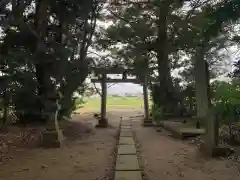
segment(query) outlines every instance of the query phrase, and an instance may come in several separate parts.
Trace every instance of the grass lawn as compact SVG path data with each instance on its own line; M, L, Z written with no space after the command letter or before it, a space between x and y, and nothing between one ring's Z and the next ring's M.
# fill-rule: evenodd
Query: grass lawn
M118 97L108 96L107 99L107 108L143 108L144 104L143 102L143 98L139 97ZM83 108L85 109L91 110L100 109L101 103L101 99L99 98L87 98L89 99L85 99L85 103Z

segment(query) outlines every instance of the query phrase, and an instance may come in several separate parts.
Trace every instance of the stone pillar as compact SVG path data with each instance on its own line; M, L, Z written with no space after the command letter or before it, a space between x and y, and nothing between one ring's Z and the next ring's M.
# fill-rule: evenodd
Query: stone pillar
M99 124L95 126L98 127L107 127L108 125L108 121L106 116L106 112L107 98L107 86L106 79L107 81L107 76L106 74L102 74L101 85L102 89L101 100L101 116L99 120Z
M62 145L65 138L64 139L63 133L59 126L58 121L58 113L60 109L58 102L58 97L54 95L52 95L46 100L45 104L46 108L45 108L47 115L46 113L47 119L46 130L42 133L41 138L41 144L43 147L50 148L58 148Z
M143 88L143 92L144 106L144 121L143 125L146 126L152 126L153 124L152 125L152 120L149 119L149 109L148 94L148 78L147 73L144 78Z
M206 127L206 132L202 139L202 144L200 145L200 149L202 153L206 155L211 157L218 156L226 156L228 152L230 152L228 147L220 146L219 145L219 119L218 117L213 110L209 110L205 119Z
M195 69L196 95L197 111L197 115L199 119L206 117L206 116L208 112L209 104L208 84L208 70L206 65L207 65L206 61L204 59L205 50L204 47L200 46L198 46L196 51L195 58Z
M207 146L209 149L210 150L218 146L218 137L219 131L218 120L217 115L213 112L215 111L210 111L207 116L205 122L206 120L206 133L205 140L204 140L207 144Z

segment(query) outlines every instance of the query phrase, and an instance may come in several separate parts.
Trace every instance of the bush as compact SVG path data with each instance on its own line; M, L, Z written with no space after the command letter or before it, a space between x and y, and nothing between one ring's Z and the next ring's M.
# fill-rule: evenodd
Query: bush
M151 112L153 119L155 122L159 122L159 121L163 120L163 108L161 107L159 107L155 104L153 104L151 108Z
M76 98L75 103L75 110L79 108L82 108L85 102L83 99L84 98Z
M40 109L39 108L39 97L37 96L36 89L36 85L34 81L26 79L28 80L23 79L27 82L23 82L21 85L14 87L11 99L11 106L13 106L13 111L18 119L17 123L24 124L29 124L37 122L42 122L44 123L46 119L43 119L41 113L42 113Z
M212 102L218 115L220 119L220 124L224 125L223 124L228 126L229 130L229 134L231 142L234 142L239 135L240 121L239 123L240 118L236 111L236 106L240 106L240 100L239 83L234 82L230 83L224 82L216 82L212 85L213 91L213 95Z
M236 83L216 82L215 82L212 87L213 87L213 97L212 102L215 108L217 113L221 119L221 122L228 125L234 121L238 120L237 119L236 111L235 107L238 105L240 105L240 98L239 85Z

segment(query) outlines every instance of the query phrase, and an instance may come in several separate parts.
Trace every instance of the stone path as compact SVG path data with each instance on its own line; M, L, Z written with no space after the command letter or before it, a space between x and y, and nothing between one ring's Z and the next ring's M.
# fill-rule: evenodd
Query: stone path
M137 156L136 147L135 140L134 142L133 136L131 120L122 120L121 122L120 133L120 137L118 145L117 157L115 171L115 180L142 180L142 178L138 160Z

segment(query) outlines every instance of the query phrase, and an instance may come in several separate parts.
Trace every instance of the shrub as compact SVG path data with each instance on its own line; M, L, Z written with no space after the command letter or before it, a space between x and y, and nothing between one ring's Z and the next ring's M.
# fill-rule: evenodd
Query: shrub
M236 107L240 105L240 100L239 83L235 82L230 83L224 82L216 82L212 85L213 89L213 95L212 102L215 108L216 112L220 118L220 124L222 124L227 125L229 129L229 133L231 141L235 141L236 137L240 136L239 135L240 121L239 123L240 118L236 111Z
M83 99L84 98L76 98L75 101L75 110L79 108L82 108L85 102Z
M155 122L159 122L159 121L163 120L163 108L161 107L159 107L155 104L153 104L151 108L151 112L153 119Z
M237 120L236 117L235 107L238 105L240 105L240 98L239 85L236 83L217 82L213 84L213 97L212 102L215 108L217 113L221 119L222 123L227 125L231 123L232 121Z

